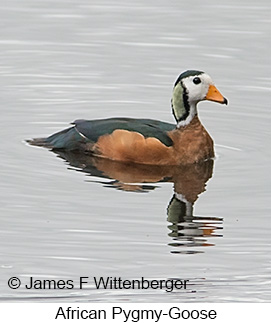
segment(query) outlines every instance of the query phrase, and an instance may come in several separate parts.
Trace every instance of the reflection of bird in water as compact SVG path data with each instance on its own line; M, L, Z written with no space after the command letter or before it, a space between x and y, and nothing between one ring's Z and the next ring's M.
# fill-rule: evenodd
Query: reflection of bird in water
M199 120L197 112L197 105L200 101L207 100L218 102L227 105L227 101L219 92L214 85L210 77L205 72L190 70L181 74L175 83L171 102L173 114L177 123L176 125L151 119L114 118L98 120L78 120L73 123L74 126L54 134L46 138L39 138L28 141L32 145L48 147L54 150L76 151L116 161L129 162L148 165L182 165L201 162L214 157L213 141Z
M217 217L195 216L193 214L193 203L187 201L185 197L182 195L175 193L170 202L168 206L167 212L168 218L167 217L168 222L173 223L167 227L172 231L169 236L173 238L173 242L168 245L178 248L171 252L174 253L197 253L200 251L190 250L180 250L180 247L200 247L213 246L213 244L207 243L206 237L216 236L217 237L222 235L216 234L216 230L221 229L221 227L216 226L222 223L223 219Z
M211 246L214 245L206 242L206 238L213 236L218 236L216 232L218 228L217 225L222 223L223 219L215 217L193 216L193 206L199 194L205 191L206 183L212 175L213 165L213 160L209 160L202 163L180 166L156 166L129 164L111 161L103 158L99 158L71 152L58 151L58 156L66 161L72 166L74 170L88 174L92 177L99 178L98 182L105 186L120 190L138 192L147 192L157 188L157 183L166 182L173 182L174 194L167 208L167 220L172 224L167 227L171 230L169 235L174 241L168 245L174 247L173 253L195 253L200 252L186 248L188 247ZM101 180L102 178L112 181Z

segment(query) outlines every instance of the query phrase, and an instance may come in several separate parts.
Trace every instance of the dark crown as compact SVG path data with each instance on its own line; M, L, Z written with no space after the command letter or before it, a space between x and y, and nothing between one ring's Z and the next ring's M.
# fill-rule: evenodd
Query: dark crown
M188 70L180 74L175 83L174 86L175 87L181 80L190 76L197 76L203 74L204 72L196 70Z

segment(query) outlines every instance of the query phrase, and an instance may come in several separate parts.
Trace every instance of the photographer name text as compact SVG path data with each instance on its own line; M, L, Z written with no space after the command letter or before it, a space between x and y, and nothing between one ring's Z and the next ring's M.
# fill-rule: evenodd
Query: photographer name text
M70 279L64 280L66 279L36 279L33 277L29 277L28 283L22 284L21 280L17 277L11 277L8 281L8 286L12 289L18 289L19 287L23 287L28 290L54 290L73 289L75 288L84 289L85 286L94 285L96 289L122 290L131 289L136 289L143 290L152 289L156 290L159 289L164 290L167 292L171 292L174 290L183 290L187 289L187 285L190 280L174 279L146 279L142 277L138 279L123 279L120 277L94 277L82 276L75 280Z

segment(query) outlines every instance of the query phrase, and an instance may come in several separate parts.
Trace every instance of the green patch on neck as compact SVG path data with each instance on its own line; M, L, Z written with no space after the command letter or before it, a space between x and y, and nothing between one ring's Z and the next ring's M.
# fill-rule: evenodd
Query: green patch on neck
M188 101L185 101L188 99L184 89L181 84L182 83L178 83L174 88L173 92L172 101L172 108L174 116L177 122L181 121L186 119L189 113L189 108Z

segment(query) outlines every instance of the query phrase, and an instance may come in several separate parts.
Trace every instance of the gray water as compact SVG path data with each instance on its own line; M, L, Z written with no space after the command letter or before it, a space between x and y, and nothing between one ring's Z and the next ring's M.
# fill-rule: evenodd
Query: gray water
M94 1L11 0L0 5L1 36L0 41L1 140L0 145L1 166L0 263L0 301L169 302L265 302L271 300L270 275L271 270L270 143L270 48L270 4L268 0L250 1L148 1ZM203 179L199 172L200 189L194 193L194 206L190 203L177 206L177 213L170 214L168 206L174 196L186 195L188 189L182 177L165 180L155 175L146 183L122 183L120 177L136 170L117 170L118 177L107 178L116 173L107 165L92 168L91 161L76 161L70 155L68 161L47 150L28 146L24 139L49 135L68 126L74 120L122 116L150 118L173 122L170 106L170 98L173 84L180 73L190 68L206 71L229 102L227 107L209 102L199 104L200 119L215 141L216 157L213 171ZM93 281L93 276L156 279L180 278L189 280L188 289L169 293L162 290L96 290ZM74 289L42 290L10 289L6 283L12 275L20 278L23 286L32 277L38 279L71 280L78 281L79 276L89 276L90 283L80 290L77 283Z

